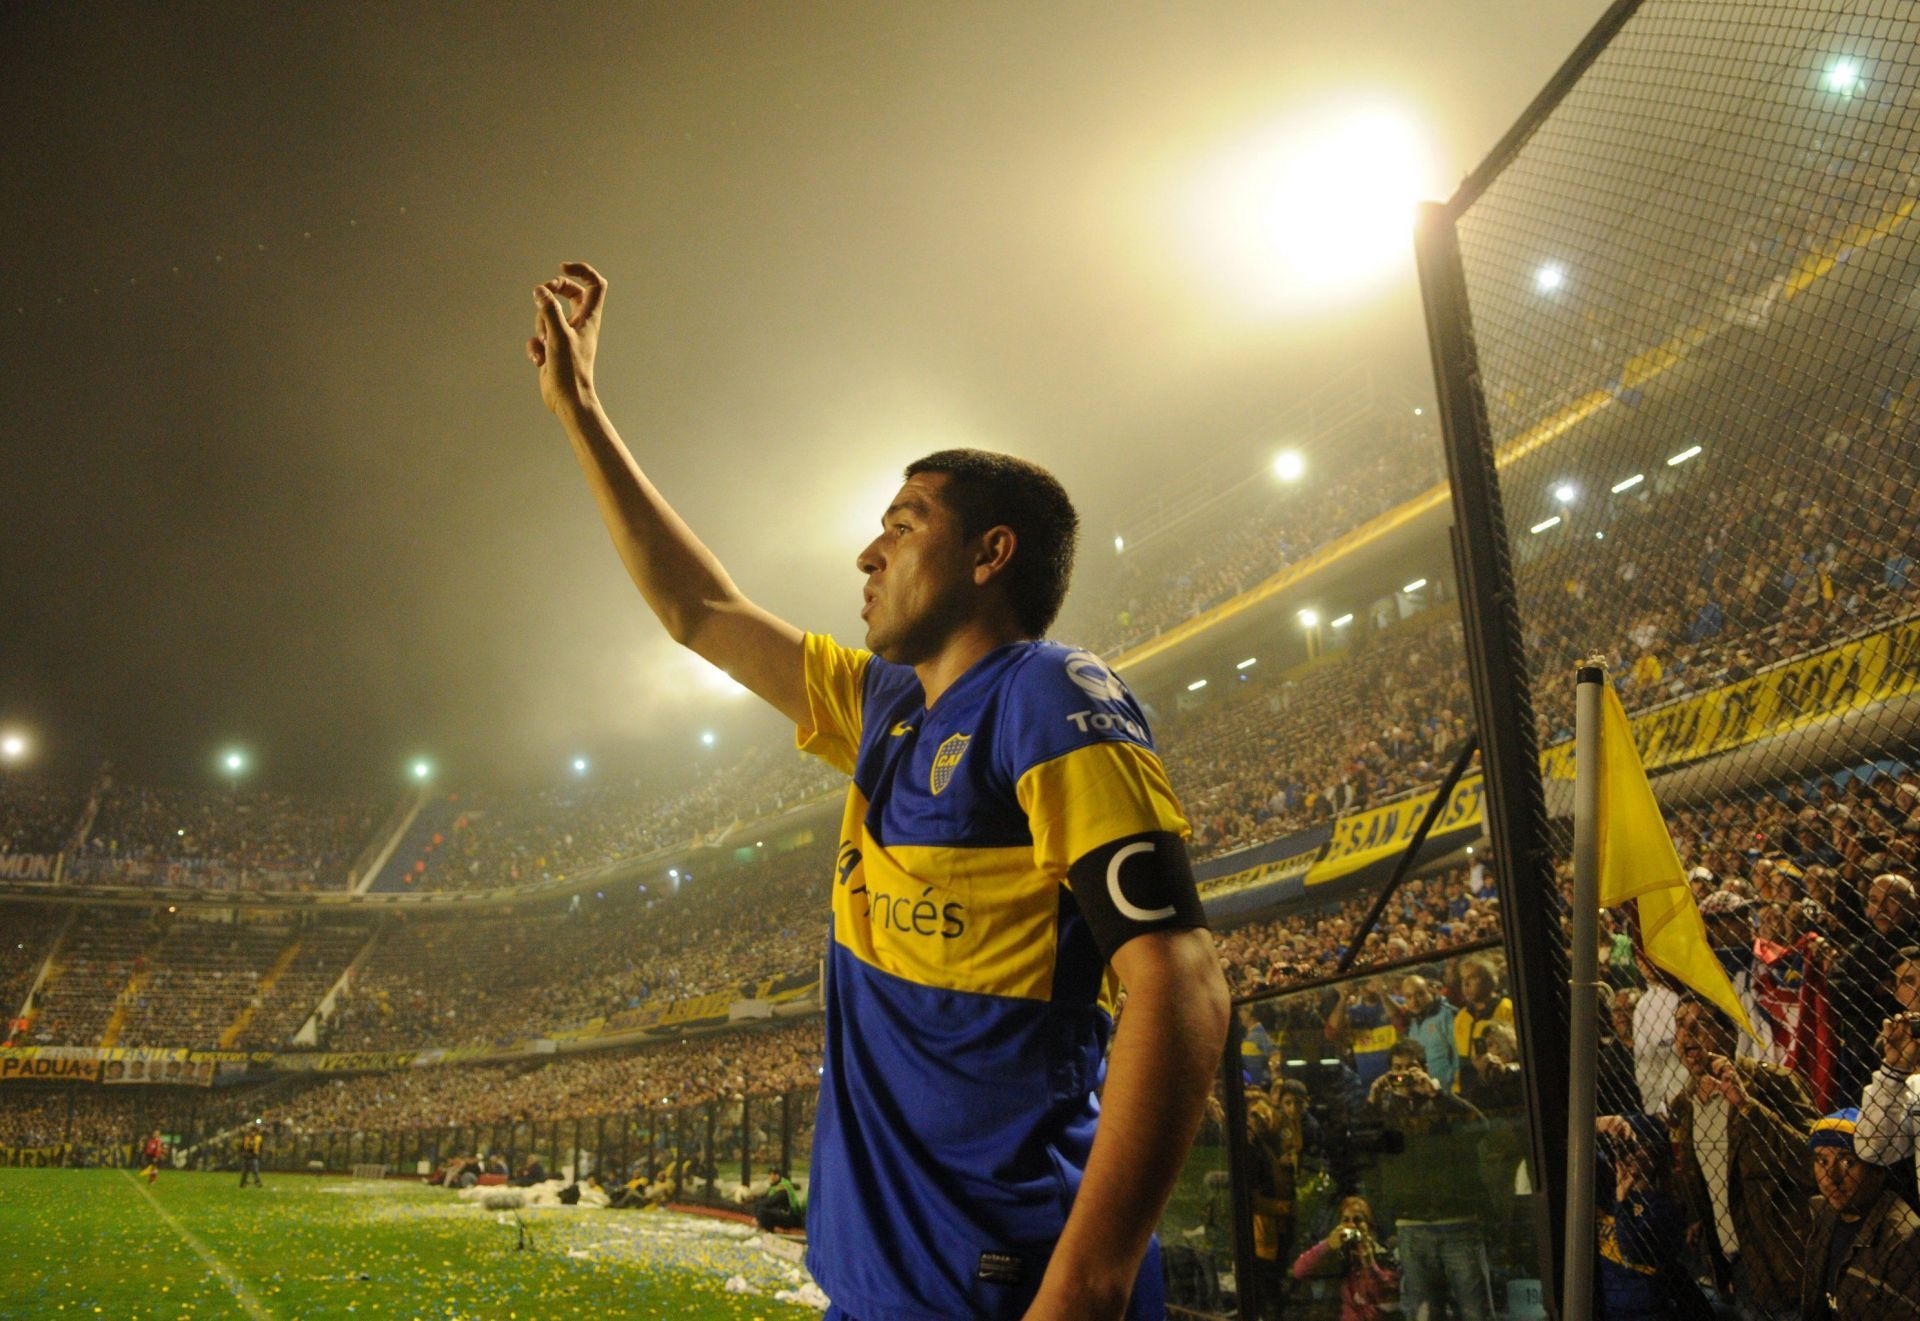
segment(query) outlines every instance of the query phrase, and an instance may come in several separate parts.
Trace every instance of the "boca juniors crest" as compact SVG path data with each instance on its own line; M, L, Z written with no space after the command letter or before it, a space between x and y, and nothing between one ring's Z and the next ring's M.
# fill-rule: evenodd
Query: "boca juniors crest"
M971 740L971 735L955 734L943 741L936 751L930 774L930 789L933 794L938 795L947 787Z

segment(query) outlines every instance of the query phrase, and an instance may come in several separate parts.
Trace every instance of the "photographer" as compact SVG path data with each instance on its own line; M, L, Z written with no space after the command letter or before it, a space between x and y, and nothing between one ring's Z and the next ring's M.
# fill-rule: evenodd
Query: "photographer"
M1457 1129L1462 1123L1484 1130L1487 1120L1473 1105L1441 1088L1427 1070L1424 1048L1415 1040L1401 1040L1390 1051L1390 1068L1371 1088L1366 1111L1381 1126L1385 1156L1373 1170L1380 1202L1394 1226L1402 1276L1402 1310L1416 1317L1424 1306L1435 1316L1449 1296L1461 1321L1487 1321L1491 1314L1490 1285L1481 1216L1482 1202L1481 1141Z
M1674 1260L1672 1248L1683 1237L1684 1213L1670 1186L1670 1144L1663 1118L1641 1114L1599 1116L1595 1189L1597 1238L1594 1315L1602 1321L1710 1321L1713 1311L1691 1275Z
M1360 1196L1348 1196L1339 1203L1337 1224L1325 1240L1313 1243L1292 1265L1294 1280L1336 1273L1340 1275L1340 1321L1381 1321L1398 1288L1398 1276L1391 1264L1391 1252L1379 1241L1369 1203Z
M1853 1148L1862 1160L1888 1167L1914 1154L1916 1128L1920 1128L1920 946L1905 946L1898 952L1893 981L1893 996L1901 1010L1883 1022L1877 1041L1881 1062L1867 1082L1860 1101L1857 1130L1853 1136Z
M777 1167L770 1171L768 1191L755 1204L755 1219L758 1227L764 1230L793 1230L803 1228L805 1223L805 1195L787 1176L784 1170Z

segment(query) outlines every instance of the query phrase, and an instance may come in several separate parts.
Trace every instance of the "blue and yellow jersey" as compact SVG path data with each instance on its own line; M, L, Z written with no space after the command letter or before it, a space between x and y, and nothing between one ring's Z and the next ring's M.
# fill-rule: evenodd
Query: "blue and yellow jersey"
M809 634L804 651L810 722L797 743L852 776L835 863L827 984L826 1044L809 1194L808 1267L834 1303L862 1321L941 1321L956 1317L1018 1317L1032 1296L1070 1209L1092 1142L1115 987L1108 956L1135 933L1203 925L1183 847L1187 829L1137 702L1092 654L1041 641L1008 644L980 659L928 709L915 671ZM1159 1315L1161 1289L1157 1251L1144 1263L1130 1316Z

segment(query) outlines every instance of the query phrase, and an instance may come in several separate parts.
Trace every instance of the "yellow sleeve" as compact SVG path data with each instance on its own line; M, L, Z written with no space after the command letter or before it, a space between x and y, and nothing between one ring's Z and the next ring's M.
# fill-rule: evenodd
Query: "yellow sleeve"
M1160 761L1152 751L1129 742L1113 741L1088 744L1029 768L1016 783L1016 796L1027 817L1034 842L1035 861L1041 870L1066 884L1069 867L1087 854L1118 839L1147 832L1166 832L1186 837L1190 832Z
M865 675L873 653L838 646L830 636L806 633L803 645L803 670L809 714L807 725L796 730L796 747L819 757L843 772L852 775L860 744Z

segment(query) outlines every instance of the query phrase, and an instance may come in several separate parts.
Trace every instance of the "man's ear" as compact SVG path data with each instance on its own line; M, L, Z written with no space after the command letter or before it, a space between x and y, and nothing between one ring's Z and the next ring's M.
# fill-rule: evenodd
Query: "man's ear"
M973 576L977 585L984 585L1008 566L1017 548L1017 536L1011 528L1005 525L998 525L984 532L977 543Z

